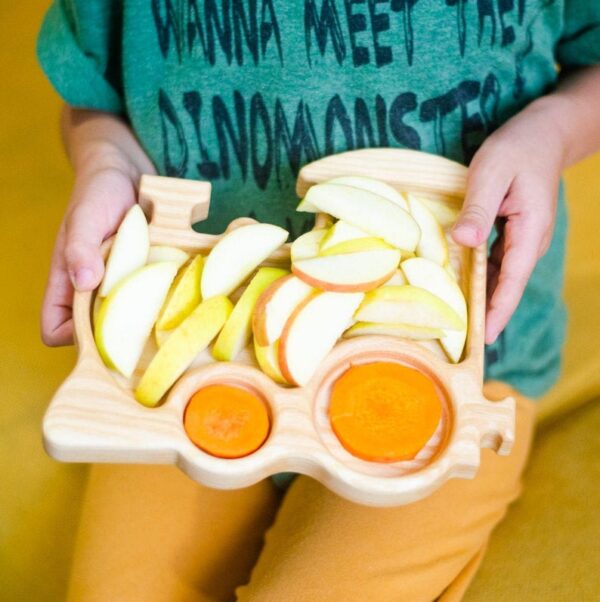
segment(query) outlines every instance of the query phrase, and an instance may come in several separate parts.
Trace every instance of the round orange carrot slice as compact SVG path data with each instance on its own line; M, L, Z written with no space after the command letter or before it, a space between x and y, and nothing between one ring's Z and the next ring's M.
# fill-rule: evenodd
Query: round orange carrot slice
M441 418L442 405L433 382L421 372L397 363L387 362L375 362L351 367L334 383L330 400L329 415L333 430L342 444L350 453L368 461L379 462L392 462L414 458L435 432Z
M270 422L266 405L258 396L243 388L226 385L209 385L197 391L189 401L184 417L184 427L187 434L194 444L211 455L223 458L238 458L251 454L261 447L269 434Z

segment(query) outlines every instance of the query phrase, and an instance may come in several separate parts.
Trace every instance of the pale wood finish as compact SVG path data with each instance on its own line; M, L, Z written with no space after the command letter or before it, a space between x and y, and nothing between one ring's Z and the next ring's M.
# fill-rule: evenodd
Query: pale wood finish
M277 385L257 368L251 349L247 348L235 362L216 363L208 351L200 354L188 372L174 386L162 407L148 409L135 402L131 391L157 347L151 339L133 378L128 381L105 368L95 347L90 316L94 294L77 292L74 303L74 319L79 356L75 369L55 395L43 421L44 441L48 453L59 460L82 462L111 462L176 464L192 478L208 486L223 488L242 488L280 471L295 471L313 476L341 495L353 501L376 506L390 506L412 502L429 494L451 477L473 478L479 465L480 447L491 447L501 454L509 454L514 438L514 399L491 402L482 396L486 253L484 245L474 251L451 247L451 256L469 305L469 332L464 360L455 366L426 346L390 337L367 336L340 342L323 363L308 385L302 388L287 388ZM354 457L343 448L332 431L327 415L328 394L334 380L351 365L380 360L397 361L421 370L432 378L446 403L440 427L414 460L387 464L370 463ZM272 418L272 431L265 445L249 457L233 460L219 459L206 454L192 444L183 431L182 418L188 399L199 387L215 382L235 384L257 392L268 404ZM444 202L456 203L465 190L466 168L446 160L416 152L381 149L346 153L309 164L301 170L298 180L298 192L305 192L310 185L335 176L363 174L387 180L398 189L428 194ZM191 221L207 216L210 185L145 175L141 185L140 202L151 219L151 243L178 246L192 252L208 252L220 237L192 232ZM279 265L289 259L289 244L267 262ZM231 229L251 222L245 217L230 224Z

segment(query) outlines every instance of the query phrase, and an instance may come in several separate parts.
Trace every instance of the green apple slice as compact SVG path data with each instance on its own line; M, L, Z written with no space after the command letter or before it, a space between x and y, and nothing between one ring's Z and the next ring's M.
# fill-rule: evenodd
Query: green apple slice
M424 204L416 197L409 194L408 201L411 213L418 225L421 231L421 236L415 251L417 255L435 262L441 265L445 265L449 259L448 251L448 247L444 231L434 216Z
M291 274L278 280L269 286L261 295L254 309L253 320L253 328L254 336L258 345L263 347L271 345L280 338L285 324L296 307L314 291L313 287L307 284L296 276Z
M148 225L144 214L140 206L136 204L129 209L117 231L108 259L104 276L99 291L101 297L106 297L121 280L146 264L150 246Z
M168 390L190 365L198 354L205 349L219 332L232 311L232 303L226 296L214 296L204 301L177 327L163 344L151 361L141 379L135 391L135 398L141 403L149 407L156 406Z
M396 204L381 196L372 192L340 184L319 184L311 187L307 192L306 199L320 210L364 230L372 236L381 238L395 248L412 251L416 248L420 237L420 230L413 217L406 211Z
M207 299L213 296L230 294L253 272L255 268L272 254L279 247L284 243L288 236L288 232L282 228L274 225L257 223L237 228L224 235L214 247L206 259L201 282L201 291L203 299Z
M274 381L280 384L288 384L280 370L278 358L278 353L279 341L276 341L270 345L262 346L257 343L256 339L254 339L254 346L255 356L260 368L266 375Z
M373 178L360 176L343 176L326 181L329 184L342 184L369 191L385 198L396 204L406 211L410 210L409 209L407 202L402 194L385 182Z
M325 292L314 294L305 300L293 313L286 324L279 345L279 365L285 379L290 383L301 386L307 384L323 360L350 324L354 313L364 297L363 293L346 293Z
M150 335L158 314L177 271L177 264L170 262L161 262L140 268L117 285L102 302L96 321L95 332L95 339L97 347L106 364L114 368L126 377L131 376L139 360L146 342Z
M292 264L293 273L311 286L324 290L339 292L347 292L368 291L382 284L391 277L398 265L401 255L400 251L387 249L365 251L348 254L343 254L319 257L297 261Z
M292 262L303 259L311 258L317 256L320 250L320 243L329 230L325 229L318 229L307 232L296 239L292 242L290 252L291 260Z
M437 339L443 336L444 331L440 329L406 324L383 323L373 322L358 322L344 333L344 337L349 338L365 335L385 335L414 340L428 340Z
M158 245L150 247L148 255L147 263L155 263L163 261L171 261L177 263L178 267L180 267L186 263L189 258L189 254L178 248L170 246Z
M448 329L461 330L466 324L451 307L437 296L422 288L408 285L402 286L384 286L368 293L354 317L357 321L407 325L440 329Z
M215 342L211 353L216 360L229 361L233 360L248 343L252 335L252 320L255 307L260 296L269 285L290 273L286 270L269 267L264 267L259 269L246 288L237 303Z
M462 355L467 335L467 306L465 298L459 286L445 268L432 261L422 258L413 258L401 262L401 267L410 284L423 288L448 304L462 320L464 325L459 331L449 331L439 340L451 361L455 363L459 361Z
M177 326L197 307L201 300L200 285L204 263L204 259L201 255L197 255L180 271L172 285L158 319L156 327L159 330L171 330Z

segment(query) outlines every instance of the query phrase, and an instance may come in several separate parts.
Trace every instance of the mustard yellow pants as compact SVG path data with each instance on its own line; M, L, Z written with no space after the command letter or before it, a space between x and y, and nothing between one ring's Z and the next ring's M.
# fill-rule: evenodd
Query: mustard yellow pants
M506 458L484 449L479 473L474 480L451 480L431 496L417 503L390 509L369 508L345 501L312 479L298 476L285 494L279 493L269 479L241 491L213 491L196 484L172 467L95 465L92 469L83 508L70 585L69 602L207 602L231 600L259 602L433 602L455 602L461 599L482 560L490 534L519 494L521 474L525 466L534 427L535 405L500 383L486 383L485 393L494 400L513 393L517 398L517 433L514 451Z

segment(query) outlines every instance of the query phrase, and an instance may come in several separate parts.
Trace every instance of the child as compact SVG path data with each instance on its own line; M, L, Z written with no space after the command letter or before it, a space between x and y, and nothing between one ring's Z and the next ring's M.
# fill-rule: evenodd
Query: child
M75 171L74 191L56 242L42 314L42 335L48 345L70 344L72 289L91 290L102 280L101 242L113 233L128 207L135 202L139 175L156 171L166 175L210 180L214 186L211 213L200 229L220 233L231 219L243 215L286 226L295 237L311 225L295 211L294 181L301 165L324 155L360 147L406 147L441 154L470 165L468 194L453 236L461 245L478 246L494 230L490 254L486 338L486 396L513 394L518 398L516 447L506 459L484 450L479 475L472 481L453 480L422 502L391 509L375 509L347 503L310 478L298 477L283 495L268 480L242 491L224 492L204 489L169 467L92 467L70 588L70 600L171 601L179 600L338 601L452 601L461 599L482 558L491 532L517 494L533 428L535 407L524 395L539 397L557 378L565 319L561 297L566 218L559 177L563 169L600 147L600 5L590 0L268 0L55 0L44 21L37 50L44 70L66 102L62 123L65 145Z

